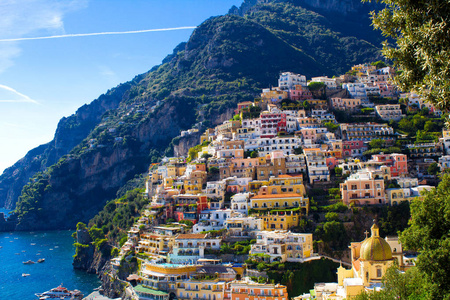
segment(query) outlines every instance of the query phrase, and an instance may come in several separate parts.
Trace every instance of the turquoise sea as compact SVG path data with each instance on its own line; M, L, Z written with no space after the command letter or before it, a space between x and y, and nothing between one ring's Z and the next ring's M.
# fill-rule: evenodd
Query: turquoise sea
M69 289L78 289L86 296L99 286L100 282L96 275L88 274L82 271L74 270L72 266L72 257L75 251L73 244L72 231L51 231L49 232L0 232L0 299L21 299L25 300L38 298L33 294L46 291L61 284ZM45 258L45 262L27 265L23 264L24 261L32 260L36 262L40 258ZM23 278L23 273L31 275ZM6 212L3 208L0 212Z

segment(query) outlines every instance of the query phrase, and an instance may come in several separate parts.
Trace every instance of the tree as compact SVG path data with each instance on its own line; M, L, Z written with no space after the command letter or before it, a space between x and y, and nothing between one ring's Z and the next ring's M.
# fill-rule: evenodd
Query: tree
M331 132L335 132L339 127L339 125L337 124L332 123L334 122L326 122L323 124L327 129L327 130Z
M434 163L431 163L427 169L428 174L431 175L436 175L438 174L440 170L439 166L436 162L432 162Z
M386 67L387 67L386 63L382 61L376 61L378 62L373 62L370 64L376 67L376 69L380 69Z
M394 66L399 71L395 80L400 89L406 91L415 90L440 109L450 109L450 87L450 25L450 6L447 1L443 0L430 1L426 0L409 1L403 0L380 0L387 7L378 12L372 12L374 28L381 30L384 36L394 39L395 45L390 44L387 40L383 44L383 55L394 62Z
M383 289L379 291L369 292L364 292L357 296L355 300L384 300L407 299L431 299L426 287L428 283L424 281L419 271L415 268L410 268L403 273L398 271L398 266L395 264L389 268L383 277L382 280Z
M409 222L410 227L404 230L400 236L400 240L406 249L420 252L417 258L416 264L418 269L422 274L424 279L431 283L430 289L433 296L429 299L450 299L450 269L450 237L448 233L450 232L450 174L444 174L441 181L436 189L427 192L423 201L416 200L411 203L411 218Z
M310 91L317 91L325 88L326 87L325 83L321 82L312 82L310 83L309 83L308 87Z
M258 150L253 150L255 151L251 151L250 156L250 158L257 158L258 156Z
M86 228L86 224L82 223L83 222L78 222L76 226L77 230L85 230Z
M369 142L369 148L372 149L376 149L383 148L385 143L383 140L379 139L374 139Z

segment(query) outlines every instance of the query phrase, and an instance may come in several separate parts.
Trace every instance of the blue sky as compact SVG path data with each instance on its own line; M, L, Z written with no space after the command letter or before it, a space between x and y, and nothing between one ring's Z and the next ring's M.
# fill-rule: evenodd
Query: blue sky
M0 8L0 173L26 154L31 149L52 139L60 117L72 115L78 107L90 102L109 89L122 82L130 80L136 75L147 71L153 66L161 63L162 59L180 42L187 41L193 29L188 29L130 34L88 36L16 41L12 42L3 40L89 33L118 32L197 26L209 17L226 14L231 5L239 6L242 0L135 0L131 1L115 0L1 0Z

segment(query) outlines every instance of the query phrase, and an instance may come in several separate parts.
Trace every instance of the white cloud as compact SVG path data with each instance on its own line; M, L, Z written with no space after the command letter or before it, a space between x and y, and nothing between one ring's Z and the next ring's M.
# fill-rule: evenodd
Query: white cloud
M12 88L8 86L0 84L0 90L6 91L7 93L11 94L12 97L8 97L9 99L0 98L0 103L17 103L21 102L39 104L37 101L32 99L28 96L19 92ZM5 97L4 95L0 97Z
M65 33L64 28L63 18L66 13L86 7L88 0L0 0L0 39L6 39L36 35L49 34L53 35L58 34L60 35ZM14 58L20 55L20 46L15 42L0 44L0 72L4 71L13 65Z

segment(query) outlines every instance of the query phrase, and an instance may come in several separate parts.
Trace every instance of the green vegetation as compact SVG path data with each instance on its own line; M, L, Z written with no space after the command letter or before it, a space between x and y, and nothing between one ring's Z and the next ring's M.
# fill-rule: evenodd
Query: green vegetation
M268 281L271 282L280 283L287 286L287 290L290 297L294 297L307 292L314 287L314 284L318 282L336 282L336 268L340 265L338 264L326 259L315 260L304 263L283 262L283 263L276 261L268 264L268 255L261 254L259 255L251 255L249 259L246 262L247 266L252 269L258 269L258 271L266 271L268 276ZM265 283L264 279L261 279L261 282Z
M445 110L449 108L450 88L450 39L446 38L450 33L450 28L446 25L450 23L450 7L447 2L442 0L434 1L418 1L382 0L381 3L387 5L384 9L372 15L374 28L381 30L382 34L391 40L384 42L383 55L394 63L394 67L398 70L395 80L401 90L409 91L413 90L417 91L438 107ZM396 44L391 44L393 39Z
M321 82L311 82L308 86L309 90L312 91L318 91L323 89L327 87L326 86L325 83Z
M193 160L197 159L198 154L202 149L204 147L209 145L211 143L208 141L204 141L203 143L195 146L189 149L188 154L187 162L188 161L189 162Z
M441 181L436 189L426 193L424 201L413 201L411 205L411 218L409 222L409 227L404 230L400 235L400 239L404 247L409 250L419 251L416 263L421 278L423 283L423 290L431 296L427 299L449 299L450 295L450 277L448 276L450 269L450 239L449 235L450 227L450 174L444 174Z
M386 63L382 61L376 61L378 62L373 62L370 64L376 67L376 69L380 69L386 67L387 67Z
M243 240L245 241L240 241L233 243L225 243L227 242L222 243L219 253L224 254L245 255L249 253L252 244L256 243L256 240Z
M364 293L358 296L357 300L424 299L450 299L450 279L448 275L450 263L450 239L448 233L450 229L450 174L444 174L441 181L436 189L427 192L423 201L419 200L413 201L411 205L411 217L408 223L409 227L403 230L399 236L405 250L419 252L416 262L417 267L409 269L404 273L398 272L395 266L389 269L382 281L384 289L376 293ZM401 216L394 216L385 223L392 225L394 220Z
M258 118L262 109L258 106L251 106L248 108L244 108L242 111L242 113L243 119L249 119Z
M375 300L414 299L434 299L426 288L427 284L420 273L417 268L410 268L403 273L398 271L396 264L388 269L386 273L383 277L382 282L384 289L376 292L364 292L356 297L355 300ZM443 297L439 297L439 299L446 299Z
M256 22L267 28L274 34L292 46L302 51L316 60L316 65L323 69L333 69L334 73L326 72L322 72L317 69L314 76L318 74L326 74L330 75L343 74L348 70L351 65L356 64L362 61L374 61L381 58L377 52L378 50L368 45L363 45L362 40L368 40L373 41L379 38L373 35L367 20L363 20L355 14L351 18L347 16L345 20L338 14L328 14L326 18L322 15L313 13L301 7L304 3L300 1L290 1L287 3L274 3L260 4L253 8L250 13L244 16L248 20ZM355 30L355 28L361 28L362 25L369 30ZM299 64L295 64L286 70L294 68ZM362 15L366 13L359 12Z
M97 214L89 223L90 229L95 228L96 232L101 231L103 235L106 235L107 239L117 244L125 237L126 238L127 231L139 217L141 209L149 202L143 196L143 189L135 189L126 193L123 197L110 201L105 205L104 209Z

